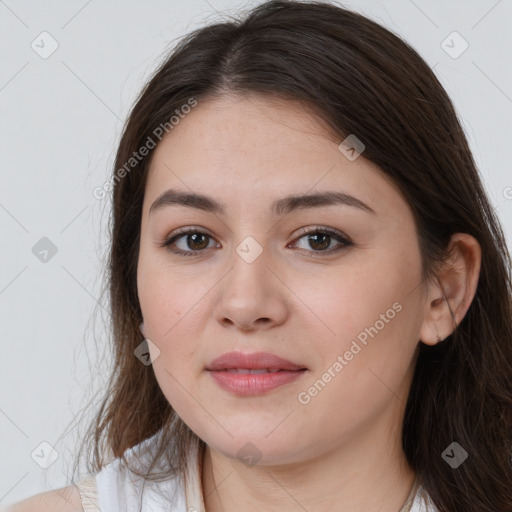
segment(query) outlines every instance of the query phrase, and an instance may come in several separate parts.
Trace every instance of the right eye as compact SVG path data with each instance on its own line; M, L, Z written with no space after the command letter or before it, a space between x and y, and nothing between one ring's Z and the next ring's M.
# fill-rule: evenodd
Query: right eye
M213 238L208 233L200 231L196 228L181 228L167 239L161 245L171 252L183 256L194 256L208 248L208 239L213 242ZM184 247L176 249L172 246L182 239L184 240Z

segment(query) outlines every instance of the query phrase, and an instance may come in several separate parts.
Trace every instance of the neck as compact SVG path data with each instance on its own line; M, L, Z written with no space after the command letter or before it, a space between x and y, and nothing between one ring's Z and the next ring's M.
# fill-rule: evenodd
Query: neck
M406 500L414 483L416 475L407 462L401 446L399 429L391 436L383 435L385 425L389 426L390 416L368 427L359 429L357 433L338 447L333 447L315 458L285 465L247 466L237 459L230 458L207 446L204 457L202 479L206 512L233 512L259 510L274 512L313 510L320 512L364 510L370 512L398 512Z

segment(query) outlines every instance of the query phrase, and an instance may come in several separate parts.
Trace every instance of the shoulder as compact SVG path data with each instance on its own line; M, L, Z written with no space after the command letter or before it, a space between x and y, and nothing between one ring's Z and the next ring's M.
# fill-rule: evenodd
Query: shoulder
M80 494L78 488L73 485L35 495L20 502L14 504L5 509L2 509L2 512L83 512Z

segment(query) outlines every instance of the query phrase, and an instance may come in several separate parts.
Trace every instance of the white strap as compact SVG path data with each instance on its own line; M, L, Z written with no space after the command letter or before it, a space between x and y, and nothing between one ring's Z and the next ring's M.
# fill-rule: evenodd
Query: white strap
M91 476L80 481L76 483L80 493L82 505L84 512L101 512L99 506L99 502L96 484L96 480L95 476Z
M201 512L205 512L205 506L203 496L201 481L201 475L199 469L198 450L199 446L195 443L190 451L188 471L185 486L185 496L187 511Z

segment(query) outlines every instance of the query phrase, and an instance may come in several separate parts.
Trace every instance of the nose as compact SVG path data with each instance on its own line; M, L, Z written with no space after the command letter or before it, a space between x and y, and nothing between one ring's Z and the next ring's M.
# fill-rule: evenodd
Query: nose
M218 297L215 302L214 315L218 322L224 326L244 331L265 330L284 323L289 313L289 290L286 285L277 265L271 261L269 254L264 250L254 261L246 260L235 252L232 260L232 267L217 288Z

